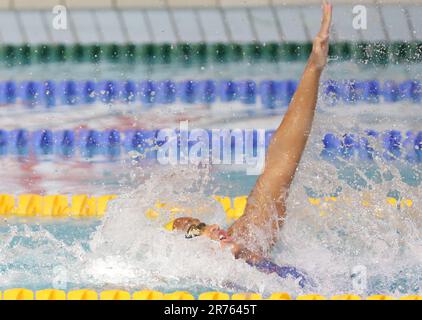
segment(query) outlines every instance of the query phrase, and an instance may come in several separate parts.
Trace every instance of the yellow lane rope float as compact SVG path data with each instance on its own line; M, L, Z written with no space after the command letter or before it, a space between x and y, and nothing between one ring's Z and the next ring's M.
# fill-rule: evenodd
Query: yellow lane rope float
M317 198L309 197L308 202L319 209L319 214L322 218L327 215L334 210L334 204L339 201L339 198L330 196L331 197L325 197ZM398 199L391 197L386 197L386 204L396 209L400 209L411 208L413 205L413 200L406 198ZM363 207L369 207L375 203L367 196L365 196L360 200L353 204L359 204ZM375 208L374 212L375 212L376 217L380 218L383 216L380 208ZM351 203L350 199L346 197L341 199L345 202Z
M213 198L221 204L226 214L228 221L235 220L239 218L243 215L246 205L247 201L247 196L241 196L232 198L223 196L214 196ZM333 209L333 205L340 199L331 195L327 197L322 197L318 198L312 197L308 197L309 204L318 208L320 216L326 216L328 212ZM411 199L405 198L398 200L392 197L386 197L386 204L399 209L409 208L413 206L413 202ZM374 203L371 199L365 198L360 201L361 206L368 207Z
M0 194L0 216L40 217L101 217L105 214L109 201L116 198L116 195L90 196L84 194L71 196L63 195L48 195L44 196L33 194L23 194L16 197L8 194ZM0 299L7 300L117 300L189 300L197 299L202 300L260 300L264 298L258 293L236 293L231 295L223 292L205 292L196 297L192 293L181 291L167 293L151 290L144 290L131 293L123 290L108 290L99 292L89 289L74 290L67 292L55 289L47 289L35 291L23 288L13 288L0 293ZM214 195L214 199L220 203L226 213L228 219L237 219L243 214L246 204L247 196L242 196L233 198ZM189 212L186 208L176 207L165 203L157 202L154 207L146 211L147 218L156 219L165 208L172 217L178 213ZM318 294L307 294L295 297L296 300L360 300L365 298L352 294L346 294L336 295L329 298ZM422 296L416 295L403 296L398 298L386 295L373 295L366 298L368 300L422 300ZM413 202L409 199L386 198L386 203L396 208L413 207ZM328 203L335 203L338 199L334 197L325 197L323 198L308 198L309 203L313 206L323 208ZM272 300L294 300L287 292L272 293L267 299ZM164 226L169 230L173 230L173 219Z
M70 196L64 195L49 195L43 196L35 194L22 194L16 197L12 195L4 194L0 194L0 216L7 216L34 217L100 217L104 215L107 209L108 202L116 197L115 195L91 196L83 194Z
M116 195L91 196L84 194L74 195L70 196L66 195L47 195L43 196L35 194L22 194L17 196L6 194L0 194L0 216L37 217L70 217L81 218L85 217L100 218L105 214L110 200L116 199ZM243 215L247 201L247 196L232 197L216 195L212 198L220 203L225 212L228 222L238 219ZM184 208L173 204L157 201L153 207L148 209L145 213L147 218L153 220L164 214L173 220L177 214L190 214L194 211L189 208ZM313 206L318 208L320 216L326 216L328 212L333 209L333 205L339 200L337 197L320 197L322 198L309 197L308 202ZM388 197L386 200L386 204L398 209L409 208L413 206L413 200L406 198L399 199ZM362 206L367 207L374 203L369 199L364 199L360 201ZM164 226L167 230L172 230L172 220ZM197 214L204 210L204 208L194 209Z
M184 291L179 291L167 293L151 290L144 290L131 293L123 290L107 290L99 292L89 289L83 289L73 290L66 292L62 290L54 289L46 289L35 291L23 288L12 288L0 293L0 299L7 300L196 300L264 300L329 300L364 300L422 300L422 296L418 295L408 295L399 297L395 297L386 295L373 295L365 298L357 295L349 294L336 295L331 297L327 297L317 294L312 294L300 295L294 298L285 292L278 292L271 294L268 298L263 298L259 293L235 293L231 295L224 292L203 292L196 297L191 293Z

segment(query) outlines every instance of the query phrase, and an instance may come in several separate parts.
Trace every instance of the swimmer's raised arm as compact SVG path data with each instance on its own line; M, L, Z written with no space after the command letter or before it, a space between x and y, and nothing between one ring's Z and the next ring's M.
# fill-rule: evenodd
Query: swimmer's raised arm
M266 156L265 168L248 198L248 202L243 216L230 227L229 234L248 247L252 246L255 252L264 253L275 242L278 230L282 223L285 212L285 202L290 185L293 179L311 130L317 100L320 77L327 61L329 42L329 32L332 14L332 5L324 1L322 6L323 16L320 30L314 40L312 50L297 90L280 125L272 137ZM261 242L263 234L265 239L266 244Z

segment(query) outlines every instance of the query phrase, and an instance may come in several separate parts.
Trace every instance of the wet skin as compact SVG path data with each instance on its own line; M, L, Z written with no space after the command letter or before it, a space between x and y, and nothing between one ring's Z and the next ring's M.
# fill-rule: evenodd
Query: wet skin
M301 158L311 130L317 101L320 78L322 72L327 62L329 43L329 33L332 15L332 5L323 0L321 27L313 42L313 47L298 87L292 99L280 125L273 135L266 156L265 166L248 198L244 214L225 231L217 225L207 225L201 229L201 235L214 241L218 241L223 248L229 248L235 257L252 263L261 261L266 252L265 248L255 246L263 239L258 239L255 230L259 230L268 236L268 248L275 244L286 214L285 209L288 192ZM172 229L186 232L192 226L196 226L202 221L189 217L175 219ZM248 244L248 248L241 244Z
M263 258L259 255L255 254L251 251L244 247L236 243L234 239L228 235L227 231L226 231L216 224L206 225L202 230L201 236L205 237L213 241L218 241L222 249L229 249L236 259L242 259L249 262L255 263L261 261ZM173 227L174 230L184 232L186 233L189 228L196 225L200 224L202 222L198 219L189 217L182 217L174 220Z

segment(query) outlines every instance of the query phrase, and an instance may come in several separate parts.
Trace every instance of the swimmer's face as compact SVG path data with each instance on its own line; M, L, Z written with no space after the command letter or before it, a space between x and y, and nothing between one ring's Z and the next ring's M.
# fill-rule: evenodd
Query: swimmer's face
M224 239L226 236L224 231L216 224L211 225L207 225L203 223L198 219L193 218L189 217L185 217L181 218L174 219L173 228L175 230L185 232L187 238L191 238L199 235L204 236L212 240L218 241Z

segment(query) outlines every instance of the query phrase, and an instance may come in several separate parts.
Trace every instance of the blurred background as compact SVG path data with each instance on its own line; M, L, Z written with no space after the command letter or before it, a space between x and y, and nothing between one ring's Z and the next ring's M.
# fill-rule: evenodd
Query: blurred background
M225 72L228 63L240 63L247 68L236 72L235 76L251 75L264 76L280 75L279 69L274 70L273 63L302 61L306 60L312 39L319 27L320 17L319 1L178 1L76 1L46 1L2 0L0 6L0 33L2 45L2 60L7 66L40 63L56 63L54 70L43 67L43 74L3 70L2 77L41 77L86 76L76 65L69 75L61 64L65 62L102 64L93 71L96 77L110 76L123 78L136 75L138 64L148 66L141 74L151 76L157 72L163 76L232 76L232 70ZM359 62L384 64L418 60L418 41L422 39L421 8L417 1L334 1L335 6L331 54L333 59L345 61L354 59ZM353 26L353 19L361 13L363 4L365 23L359 28ZM130 67L119 65L118 71L102 63L133 63ZM271 63L271 67L265 69L262 64Z
M116 180L104 178L110 171L127 171L125 167L131 150L141 154L145 161L155 158L155 130L170 127L178 127L180 120L188 120L192 128L267 129L267 143L273 129L277 126L292 96L312 46L312 39L318 30L320 21L320 1L178 1L117 1L47 1L1 0L0 5L0 152L2 159L21 170L9 170L8 166L3 167L5 177L18 174L21 188L45 192L52 184L43 182L46 174L62 181L61 170L49 170L52 161L58 166L80 166L83 171L94 162L96 170L90 171L90 181ZM419 120L411 115L421 99L422 22L422 7L418 1L335 1L330 51L329 66L324 74L320 107L323 112L327 108L333 122L327 136L325 125L319 126L321 131L315 146L336 150L345 144L343 135L352 130L390 131L381 138L386 148L399 148L402 142L419 147ZM367 147L365 141L369 136L365 133L361 144L358 137L347 137L346 145L360 155ZM361 128L363 112L361 108L371 106L371 123ZM402 103L409 104L408 113L393 114ZM352 111L359 120L351 121Z
M38 185L37 190L44 190L39 181L45 176L36 173L47 162L49 166L54 159L67 159L56 165L83 164L82 169L94 162L117 169L119 161L132 159L129 152L141 153L145 161L156 156L155 130L168 127L177 128L180 120L188 120L192 128L267 129L267 143L273 129L277 126L294 92L312 46L312 39L318 30L320 21L320 1L178 1L117 1L47 1L1 0L0 5L0 152L4 161L12 161L12 167L25 163L22 186ZM402 142L419 152L419 123L413 109L421 102L422 8L418 1L333 1L335 5L328 67L322 79L320 111L329 113L332 121L327 134L325 124L318 126L321 131L315 146L325 149L351 148L357 157L367 157L367 139L383 132L380 142L387 149L401 148ZM370 105L371 117L365 117L363 110ZM60 175L60 171L48 170L48 174ZM6 169L5 177L17 172ZM354 136L342 137L351 131L356 131ZM419 154L411 155L404 155L418 160ZM397 105L409 105L405 111ZM35 161L27 170L28 162ZM104 171L97 173L103 179Z

